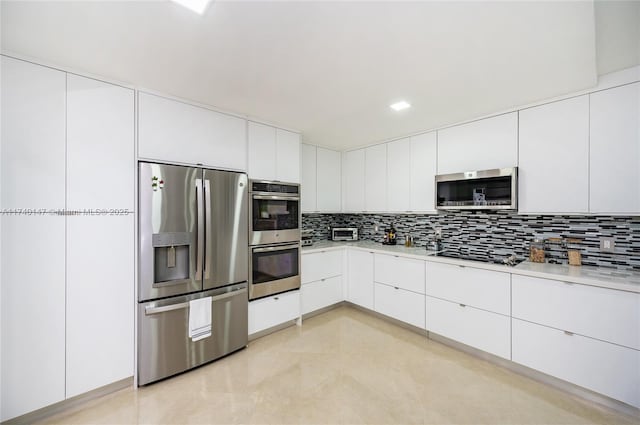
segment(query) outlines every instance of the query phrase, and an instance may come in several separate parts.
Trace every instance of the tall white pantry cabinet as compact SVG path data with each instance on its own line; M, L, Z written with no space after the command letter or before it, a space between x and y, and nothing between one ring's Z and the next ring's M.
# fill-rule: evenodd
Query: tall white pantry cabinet
M133 376L134 280L134 90L2 56L2 87L1 206L2 210L1 259L1 362L2 400L0 416L3 421L129 377ZM31 214L17 214L27 208ZM63 214L65 209L79 214Z

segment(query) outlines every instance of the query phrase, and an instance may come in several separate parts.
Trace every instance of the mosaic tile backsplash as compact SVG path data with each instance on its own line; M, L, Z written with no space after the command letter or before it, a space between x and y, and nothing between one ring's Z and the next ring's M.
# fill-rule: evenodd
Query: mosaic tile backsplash
M529 244L535 238L570 238L581 239L580 243L570 244L569 249L577 249L582 253L582 265L600 266L640 271L640 217L596 216L549 216L519 215L513 212L501 211L484 212L480 211L461 211L428 215L406 214L302 214L302 228L314 230L314 240L328 240L330 227L355 227L359 229L359 236L361 240L383 241L384 229L393 225L398 232L398 243L403 243L406 234L413 234L415 246L425 246L433 237L435 228L442 228L442 246L448 253L464 258L491 261L500 260L514 253L520 258L528 257ZM546 255L549 262L568 264L565 248L558 244L548 243L546 249ZM600 252L600 237L612 237L615 243L615 252ZM373 230L377 224L379 231Z

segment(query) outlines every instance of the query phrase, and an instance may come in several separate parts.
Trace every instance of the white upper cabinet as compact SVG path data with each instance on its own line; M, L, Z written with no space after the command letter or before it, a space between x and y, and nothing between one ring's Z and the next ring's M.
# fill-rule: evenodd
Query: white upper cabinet
M411 171L410 184L410 209L415 212L435 212L435 181L437 158L437 145L436 132L430 132L411 137L410 166Z
M248 175L252 179L300 183L300 171L301 151L300 134L280 129L263 124L249 121L248 126Z
M276 129L276 176L275 180L284 182L299 183L300 179L300 134L280 129Z
M594 93L590 97L590 213L621 213L636 214L640 212L640 82Z
M343 192L344 200L343 204L345 212L361 212L365 210L365 149L360 149L343 153Z
M519 176L519 213L587 213L589 209L589 96L585 95L520 111Z
M71 209L127 209L133 211L135 203L134 196L135 169L134 164L134 90L71 74L67 74L67 207Z
M518 119L517 112L513 112L452 127L438 131L438 159L437 166L438 174L457 173L467 171L513 167L518 165Z
M387 210L387 144L379 144L381 145L372 146L365 149L365 211L370 212L383 212Z
M3 209L23 208L38 209L65 208L65 148L66 74L57 70L1 56L2 75L1 100L2 104L1 189L1 201Z
M320 212L341 212L341 156L340 152L318 147L317 150L317 210Z
M139 140L138 154L140 158L189 164L200 164L212 167L245 171L247 167L246 123L244 119L220 113L204 108L146 93L138 92L139 120L138 124Z
M276 143L276 129L270 126L249 121L248 124L248 172L250 178L261 180L276 180L276 158L277 154Z
M387 161L386 165L387 173L387 210L393 212L403 212L411 210L411 178L412 174L410 165L411 161L411 138L402 139L387 143Z
M303 213L317 211L317 167L317 154L316 147L311 145L302 144L301 190L301 208Z

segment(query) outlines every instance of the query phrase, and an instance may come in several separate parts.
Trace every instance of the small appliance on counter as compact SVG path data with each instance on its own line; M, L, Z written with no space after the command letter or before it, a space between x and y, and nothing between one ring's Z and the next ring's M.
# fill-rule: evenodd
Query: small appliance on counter
M344 228L332 227L330 236L332 241L358 241L358 228Z
M313 243L313 230L302 230L301 233L301 245L304 246L311 246Z
M385 234L383 242L384 245L396 245L397 243L397 232L393 225L389 228L385 229Z

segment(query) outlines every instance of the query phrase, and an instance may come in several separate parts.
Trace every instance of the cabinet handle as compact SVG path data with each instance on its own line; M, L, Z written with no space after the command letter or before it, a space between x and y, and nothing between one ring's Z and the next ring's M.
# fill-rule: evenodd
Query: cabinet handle
M458 267L463 268L467 267L463 265L458 265Z
M464 308L465 307L467 306L464 304L459 304L459 306Z
M400 287L395 287L394 285L394 289L398 290L399 288Z
M394 255L395 258L399 258L399 256L398 255Z
M274 297L275 302L276 301L279 300L279 297Z
M569 336L573 336L575 334L572 332L568 331L564 331L564 334Z
M327 279L324 278L322 278L321 281L323 282Z
M575 285L575 283L571 282L563 281L564 284L571 286Z

